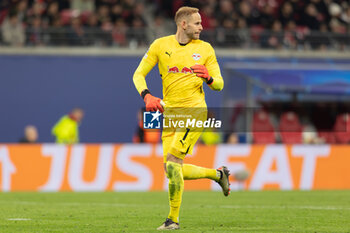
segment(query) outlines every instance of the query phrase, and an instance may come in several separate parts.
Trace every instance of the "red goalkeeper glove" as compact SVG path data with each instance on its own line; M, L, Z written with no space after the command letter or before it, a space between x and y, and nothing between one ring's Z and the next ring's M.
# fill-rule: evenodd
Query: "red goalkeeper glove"
M211 84L213 81L212 77L209 74L207 68L203 65L195 64L197 65L192 66L191 68L196 75L198 77L203 78L206 82L207 84Z
M146 111L156 111L158 110L163 113L164 111L163 106L161 104L161 99L153 96L149 93L145 95L144 100L146 107Z

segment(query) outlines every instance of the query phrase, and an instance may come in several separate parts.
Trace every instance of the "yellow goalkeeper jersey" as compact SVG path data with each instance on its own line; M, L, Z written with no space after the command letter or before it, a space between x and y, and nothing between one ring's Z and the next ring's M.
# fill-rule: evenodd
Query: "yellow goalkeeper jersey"
M219 91L223 88L223 81L218 63L215 54L214 50L210 44L201 40L193 40L185 45L181 45L176 39L174 35L158 38L151 45L149 49L144 56L139 66L134 75L134 83L140 94L147 86L144 78L153 67L158 63L159 70L163 86L163 100L167 107L206 107L205 96L203 89L203 80L194 74L190 67L196 64L205 65L208 70L209 74L214 80L210 87L211 89Z

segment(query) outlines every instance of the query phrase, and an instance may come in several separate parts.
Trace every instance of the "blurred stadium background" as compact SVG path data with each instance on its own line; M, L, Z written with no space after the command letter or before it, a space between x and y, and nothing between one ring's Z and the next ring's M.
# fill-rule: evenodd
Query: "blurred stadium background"
M218 146L231 145L235 148L246 146L255 150L254 144L265 145L297 145L330 146L332 152L333 145L350 143L349 121L350 103L350 55L349 51L350 7L348 1L330 1L316 0L304 1L292 0L286 1L270 0L236 1L232 0L154 1L118 0L94 1L90 0L50 1L13 0L1 1L0 8L0 61L2 74L0 92L2 114L0 114L0 141L4 143L17 143L23 135L23 130L28 124L38 128L38 143L50 143L55 142L50 130L60 117L75 107L81 107L86 113L80 128L80 143L116 143L159 142L159 137L148 137L138 127L138 112L144 105L133 86L132 75L147 47L156 38L176 32L172 16L181 5L195 6L201 10L203 25L202 39L211 42L215 48L225 81L224 92L216 93L206 89L208 107L220 110L216 112L225 123L223 132L208 132L203 137L199 146ZM149 88L158 96L163 96L157 66L148 77ZM344 146L346 154L350 148ZM255 152L245 152L254 156Z
M214 46L225 82L225 90L216 94L205 87L208 107L216 110L225 123L224 132L207 132L195 149L193 155L186 158L187 162L214 168L226 163L234 175L231 181L233 190L329 190L350 189L350 117L350 2L340 0L250 0L246 1L230 0L155 0L1 0L0 8L0 191L135 191L166 190L167 182L162 170L162 150L158 136L147 138L139 129L138 112L144 105L132 82L133 73L150 43L156 38L174 33L176 29L173 20L174 13L182 5L199 7L204 29L200 38L208 41ZM51 129L58 119L77 106L86 112L80 128L80 145L55 145ZM350 230L343 220L348 217L349 206L338 208L331 205L345 205L345 202L333 204L331 193L324 192L318 203L324 207L314 206L314 211L319 210L329 217L327 210L339 211L341 230ZM148 76L148 86L154 95L162 97L162 86L157 67ZM38 140L33 144L18 144L27 125L34 125L38 130ZM186 190L217 190L215 184L205 180L197 181L186 181ZM254 207L258 203L246 201L241 193L236 195L243 210L245 202ZM2 196L14 202L28 197L18 196ZM286 206L292 206L299 194L293 193ZM316 224L315 228L334 233L338 228L324 228ZM267 230L285 232L283 227ZM299 202L302 210L309 203ZM333 195L341 195L343 201L348 192ZM270 205L275 200L272 193ZM113 196L108 201L114 202Z

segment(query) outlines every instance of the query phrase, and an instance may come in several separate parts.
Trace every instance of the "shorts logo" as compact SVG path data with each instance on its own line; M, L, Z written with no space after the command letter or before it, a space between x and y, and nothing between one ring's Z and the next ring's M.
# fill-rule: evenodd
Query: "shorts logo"
M157 110L157 112L144 112L143 117L143 128L146 129L160 129L161 125L161 117L159 116L163 115Z
M201 55L196 53L195 52L192 56L193 59L197 61L201 58Z

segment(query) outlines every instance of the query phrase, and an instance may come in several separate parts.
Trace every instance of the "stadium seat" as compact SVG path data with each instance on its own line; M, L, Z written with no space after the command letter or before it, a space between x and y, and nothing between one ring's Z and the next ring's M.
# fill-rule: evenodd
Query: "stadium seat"
M319 131L318 133L318 137L322 139L324 142L328 144L332 144L336 143L336 138L335 140L334 134L333 132L325 131Z
M269 117L268 113L262 110L257 112L256 112L253 117L252 127L253 137L253 142L257 144L269 144L274 143L276 142L275 135L275 130L269 118Z
M62 10L60 14L62 23L64 25L69 25L71 21L71 20L73 17L73 11L68 9L64 9L66 10Z
M81 19L83 24L87 24L89 18L92 13L89 11L83 11L82 13L81 11L80 17L81 15Z
M302 143L302 135L303 127L300 123L299 118L294 112L287 112L282 114L280 120L279 127L282 143L291 144L298 144Z
M264 27L261 25L252 25L250 29L251 33L251 39L256 42L258 42L260 39L260 37L264 30Z
M339 143L343 144L350 143L350 118L349 120L350 115L349 113L345 113L337 116L335 124L333 129L336 142Z
M0 13L0 26L2 23L5 19L7 17L8 11L7 9L3 9L5 10L1 10Z

